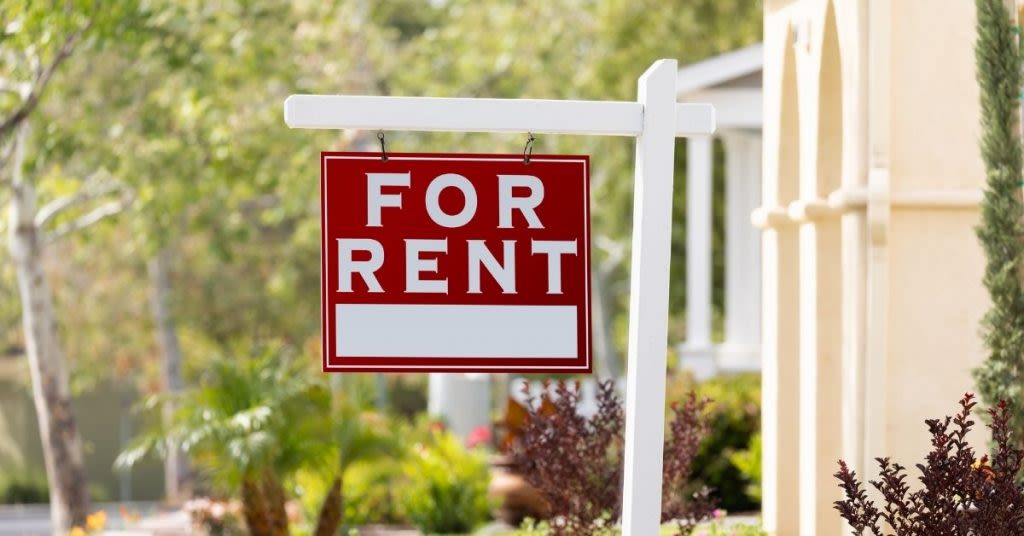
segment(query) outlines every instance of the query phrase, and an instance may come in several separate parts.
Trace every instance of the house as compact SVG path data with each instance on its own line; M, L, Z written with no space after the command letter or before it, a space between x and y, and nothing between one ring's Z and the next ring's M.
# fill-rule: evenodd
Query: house
M989 301L982 285L984 259L974 232L985 174L979 152L979 106L974 64L975 10L974 2L919 0L765 0L762 199L752 218L762 232L763 514L767 530L782 536L844 534L832 504L841 494L833 475L841 457L865 480L877 476L874 457L887 456L911 468L930 447L924 419L952 413L962 393L975 389L970 372L986 355L978 330ZM983 432L974 444L984 445Z
M763 44L757 44L680 68L677 81L677 101L710 103L715 106L718 129L715 137L722 143L725 161L725 272L724 343L714 345L712 337L712 193L713 139L691 137L686 140L687 168L686 341L679 347L680 365L691 370L698 379L721 373L760 370L761 256L759 231L751 225L750 215L759 205L761 197L761 157Z

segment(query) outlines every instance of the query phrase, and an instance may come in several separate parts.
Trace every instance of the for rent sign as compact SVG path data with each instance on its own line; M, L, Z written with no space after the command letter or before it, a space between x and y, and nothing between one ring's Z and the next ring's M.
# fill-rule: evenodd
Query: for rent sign
M389 154L385 161L380 153L325 153L321 155L323 369L329 371L589 372L591 368L589 197L589 158L585 156L533 156L527 164L521 155Z

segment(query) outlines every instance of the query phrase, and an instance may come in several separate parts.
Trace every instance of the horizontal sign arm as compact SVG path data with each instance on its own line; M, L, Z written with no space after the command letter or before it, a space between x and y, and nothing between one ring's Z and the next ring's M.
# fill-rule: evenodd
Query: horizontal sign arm
M285 102L285 122L292 128L323 129L373 129L415 131L499 132L593 135L639 136L642 128L643 105L637 102L605 101L410 97L365 96L291 95ZM676 137L710 135L715 131L714 108L708 104L676 103Z

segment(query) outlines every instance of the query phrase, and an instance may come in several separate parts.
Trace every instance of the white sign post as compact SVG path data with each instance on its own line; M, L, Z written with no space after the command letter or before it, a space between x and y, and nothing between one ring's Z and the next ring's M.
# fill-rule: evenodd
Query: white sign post
M483 132L511 132L557 134L635 136L636 146L627 375L625 457L622 530L625 536L657 535L660 526L669 273L674 149L675 137L710 136L715 130L714 108L708 104L681 104L675 102L677 70L676 60L658 60L640 77L637 102L601 101L352 96L291 95L285 102L285 122L292 128Z

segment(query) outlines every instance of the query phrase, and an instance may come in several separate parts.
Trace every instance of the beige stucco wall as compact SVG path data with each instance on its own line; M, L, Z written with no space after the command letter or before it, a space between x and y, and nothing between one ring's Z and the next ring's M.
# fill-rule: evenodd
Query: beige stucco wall
M984 261L974 233L984 175L978 149L978 98L973 65L974 4L958 0L766 0L765 5L764 204L752 217L764 231L765 524L778 534L838 534L843 531L831 503L840 497L832 475L837 457L847 459L860 474L874 475L873 457L887 455L911 467L929 447L923 419L953 412L960 394L974 388L969 372L985 356L979 335L979 321L988 304L981 280Z

